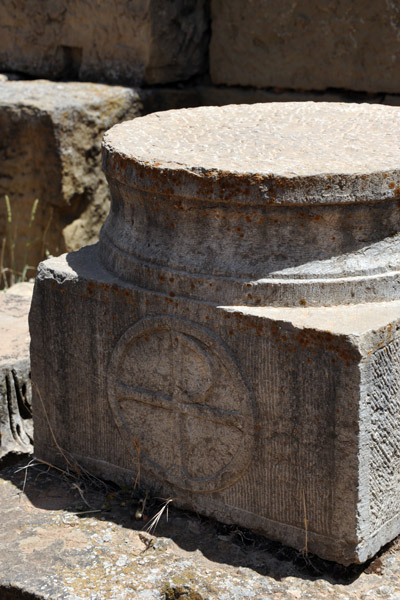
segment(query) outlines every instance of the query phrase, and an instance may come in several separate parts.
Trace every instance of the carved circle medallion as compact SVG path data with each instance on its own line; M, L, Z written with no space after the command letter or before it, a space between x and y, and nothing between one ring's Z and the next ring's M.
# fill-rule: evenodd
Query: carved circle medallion
M220 340L205 328L188 321L167 317L145 317L125 332L114 347L108 369L108 397L115 420L125 442L133 454L140 446L140 459L142 468L153 473L157 477L181 489L199 492L211 492L227 487L240 477L251 459L254 437L253 407L249 392L235 362Z

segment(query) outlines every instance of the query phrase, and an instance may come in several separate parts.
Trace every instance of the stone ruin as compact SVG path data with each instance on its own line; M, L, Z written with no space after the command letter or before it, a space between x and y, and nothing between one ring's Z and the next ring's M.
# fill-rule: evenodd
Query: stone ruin
M154 114L112 127L103 140L103 164L112 195L111 209L98 243L40 264L30 314L35 450L37 457L62 464L61 451L99 476L132 485L136 479L157 493L221 521L245 526L292 546L344 564L365 561L400 532L400 438L399 350L400 312L399 276L400 118L397 109L383 106L303 103L189 109Z
M0 70L21 73L31 77L112 83L135 86L167 84L186 81L209 73L213 85L275 87L296 90L324 90L328 88L395 93L400 93L399 12L397 3L386 0L354 0L350 3L327 0L323 4L304 0L301 4L288 0L254 0L247 2L240 0L173 0L87 0L83 3L78 0L2 0L0 7Z
M21 274L28 265L31 277L37 265L47 254L57 255L97 241L100 228L108 212L110 199L100 169L100 143L103 132L118 122L156 111L195 106L280 101L362 101L398 105L400 89L398 10L394 3L378 0L367 5L364 0L355 0L350 4L302 2L301 11L292 1L190 0L87 0L83 3L76 0L3 0L0 4L0 193L0 245L14 230L18 239L14 257L8 241L4 250L4 264ZM13 225L9 225L4 195L9 195L13 209ZM32 226L29 217L36 198L39 202Z

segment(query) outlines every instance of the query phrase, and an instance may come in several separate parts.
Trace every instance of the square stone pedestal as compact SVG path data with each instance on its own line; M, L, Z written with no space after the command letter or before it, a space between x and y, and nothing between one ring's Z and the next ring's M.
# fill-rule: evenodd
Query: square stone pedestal
M296 547L345 564L365 561L397 534L400 524L400 434L399 353L400 301L325 307L268 307L218 306L163 293L147 291L113 276L100 264L97 245L40 264L30 317L36 455L52 463L64 461L54 442L81 464L100 476L133 485L136 479L157 493L227 523L236 523Z

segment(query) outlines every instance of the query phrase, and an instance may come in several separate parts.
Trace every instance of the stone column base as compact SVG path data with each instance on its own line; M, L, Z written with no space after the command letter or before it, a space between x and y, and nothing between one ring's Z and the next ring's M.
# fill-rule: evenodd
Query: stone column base
M400 435L399 354L400 301L325 307L265 307L221 306L139 288L110 274L99 262L97 245L40 264L30 317L36 456L61 465L64 453L98 475L133 485L135 480L180 504L225 522L248 527L294 547L345 564L365 561L396 535L400 527L399 454Z

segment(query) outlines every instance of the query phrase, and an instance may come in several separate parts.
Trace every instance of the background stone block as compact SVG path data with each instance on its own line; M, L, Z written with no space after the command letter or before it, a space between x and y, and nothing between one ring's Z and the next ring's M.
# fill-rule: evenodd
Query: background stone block
M399 9L396 3L379 0L372 2L357 0L350 3L336 0L294 2L287 0L251 0L247 2L212 0L212 36L210 52L210 65L212 80L217 84L320 90L328 88L340 88L373 92L382 91L400 93L400 70Z
M205 68L208 38L208 17L205 0L181 0L177 1L153 0L92 0L83 2L78 0L35 0L27 2L20 0L4 0L0 7L0 70L17 71L37 77L60 78L138 85L142 83L161 83L185 79L197 74Z
M0 143L0 248L3 238L7 238L4 262L7 267L11 267L9 234L16 239L15 258L18 271L22 270L26 262L35 267L44 256L46 251L57 254L68 249L76 249L87 243L96 241L99 230L109 208L109 194L100 163L100 148L102 135L113 123L140 115L141 106L137 93L132 89L88 83L58 83L39 81L11 81L0 84L0 129L2 133ZM5 194L9 195L12 211L12 226L7 225ZM40 201L34 221L29 231L29 220L33 202L37 197Z

